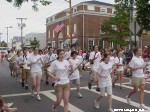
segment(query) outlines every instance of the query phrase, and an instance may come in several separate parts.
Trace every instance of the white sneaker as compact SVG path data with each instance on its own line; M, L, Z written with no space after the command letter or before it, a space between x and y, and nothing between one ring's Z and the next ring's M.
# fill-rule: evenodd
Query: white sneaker
M95 104L95 108L99 109L99 101L98 103L96 99L94 102Z
M56 109L54 109L54 105L52 105L52 112L56 112Z
M15 106L14 108L8 108L8 111L11 112L16 112L18 110Z
M140 108L139 106L140 109L148 110L148 109L144 104L140 104Z
M41 98L38 94L37 96L37 100L40 101L41 101Z
M110 108L109 107L108 112L114 112L112 108Z
M81 98L82 98L82 94L80 93L78 93L78 97Z
M32 98L34 95L34 91L35 90L31 89L31 94Z
M9 108L14 104L12 103L7 103L8 107Z
M131 104L131 99L127 97L129 96L126 96L126 97L127 102L130 106Z

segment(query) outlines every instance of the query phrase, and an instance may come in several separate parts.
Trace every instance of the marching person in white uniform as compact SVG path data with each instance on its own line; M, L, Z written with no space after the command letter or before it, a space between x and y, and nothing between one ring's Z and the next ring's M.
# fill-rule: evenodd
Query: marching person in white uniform
M96 73L98 77L98 86L100 89L100 95L96 98L95 103L95 108L97 108L98 110L99 106L99 102L101 98L105 96L105 90L108 96L108 101L109 107L108 112L114 112L112 108L112 84L111 75L110 77L111 73L113 73L112 67L112 63L108 62L110 61L110 56L108 54L104 54L104 61L101 62L98 67L97 73Z
M96 73L98 69L99 64L101 61L101 54L98 49L98 46L96 45L93 46L94 51L90 53L90 57L89 58L92 65L92 70L90 82L88 84L89 89L91 89L91 88L93 81L96 81L97 87L98 85L97 81L97 77ZM97 88L97 91L99 91L99 88Z
M140 92L139 90L140 94L140 104L139 108L146 110L148 109L144 104L144 90L145 80L144 71L143 71L147 66L146 64L145 66L144 60L141 58L142 52L141 48L135 48L134 51L135 57L134 55L129 64L129 66L132 72L131 85L133 86L133 90L126 96L127 102L129 104L131 104L132 103L130 97L139 91L138 90L139 88Z
M72 51L71 53L71 57L73 57L69 59L69 63L71 64L74 71L73 72L72 74L71 72L71 76L70 74L69 78L71 82L74 81L75 81L77 89L77 93L79 98L82 98L82 94L80 92L80 76L78 68L79 68L83 67L81 65L82 63L83 62L78 59L77 58L77 52L76 51Z
M39 100L40 102L41 98L39 94L40 94L40 85L42 74L41 64L45 65L44 64L44 62L40 55L38 53L39 49L37 48L35 48L34 51L33 55L31 55L28 61L28 65L30 66L30 72L32 79L32 84L31 95L34 96L34 91L36 87L37 95L37 100Z

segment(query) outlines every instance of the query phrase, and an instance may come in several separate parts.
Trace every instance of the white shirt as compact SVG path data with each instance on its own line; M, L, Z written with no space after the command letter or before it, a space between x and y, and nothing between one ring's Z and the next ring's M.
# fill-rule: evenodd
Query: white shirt
M86 53L83 53L82 56L84 60L86 57Z
M112 64L110 62L107 64L103 62L102 61L99 65L98 69L98 73L102 76L107 76L107 78L106 79L102 77L99 77L98 80L98 86L101 88L105 87L110 86L112 85L112 81L111 78L110 73L112 69Z
M101 61L101 53L99 52L95 53L95 51L94 51L90 53L90 55L89 59L93 60L91 59L96 58L98 59L95 59L93 63L92 68L94 71L97 71L99 64Z
M69 73L70 73L68 69L70 65L68 61L66 60L65 60L61 62L57 60L55 60L47 70L55 75L55 76L60 78L60 81L58 81L58 84L65 84L69 83L69 76L68 78Z
M31 64L31 67L30 66L31 70L30 68L31 72L41 72L42 71L41 66L42 63L41 62L40 57L42 59L40 55L33 55L35 54L31 55L28 61L28 65L29 64ZM33 63L35 62L37 63L33 64L30 63Z
M46 54L43 59L44 59L44 60L46 63L50 61L56 60L57 58L58 57L54 54L49 55L51 54L49 54Z
M31 68L27 65L28 63L28 61L31 55L27 54L27 55L22 54L24 55L20 56L20 61L21 59L20 63L24 63L23 68L25 69L29 69Z
M64 59L67 60L70 58L71 54L71 50L67 52L66 51Z
M15 58L15 65L18 69L19 68L18 63L20 63L22 61L21 56L18 57L17 55Z
M139 58L135 56L134 55L130 62L129 64L130 65L128 66L133 68L145 66L144 60L140 57ZM132 72L132 76L137 77L144 77L144 74L143 69L138 69L133 71Z
M73 71L74 71L69 77L70 80L77 79L81 77L79 76L79 71L77 67L79 66L80 63L81 63L79 59L76 58L76 59L69 59L69 62L72 66L73 67ZM77 68L77 69L76 68ZM76 70L75 70L76 69Z
M83 61L83 57L79 55L77 55L77 59L81 62L80 63Z
M115 60L114 56L110 56L110 61L108 62L112 63L113 66L115 64Z
M115 64L123 64L123 60L124 59L120 57L120 58L117 57L113 60L115 60ZM117 68L118 71L123 71L123 65L122 66L118 66L118 70Z

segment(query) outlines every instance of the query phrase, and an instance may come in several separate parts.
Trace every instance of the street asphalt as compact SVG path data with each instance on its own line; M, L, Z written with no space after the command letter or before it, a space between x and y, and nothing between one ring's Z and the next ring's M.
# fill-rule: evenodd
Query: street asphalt
M16 78L11 76L9 68L7 63L4 64L0 64L0 95L2 95L5 102L8 103L13 102L13 106L18 108L18 112L52 112L51 109L53 102L54 104L55 98L55 94L54 89L51 85L51 81L49 79L50 84L48 85L45 84L45 76L43 76L43 81L41 81L41 93L40 95L42 100L41 101L37 101L36 96L35 94L35 97L31 97L30 91L31 85L31 81L30 79L29 89L25 91L25 87L24 89L19 82L16 82ZM83 98L78 98L77 95L75 85L71 85L71 92L69 104L69 110L72 112L107 112L108 108L108 104L107 97L102 98L100 102L100 108L98 109L97 110L94 106L94 101L97 96L98 96L99 92L96 92L95 88L95 84L94 87L90 90L88 89L87 84L89 80L89 72L84 72L82 73L81 82L81 92L83 96ZM124 109L120 112L131 112L126 110L129 109L137 109L137 111L132 111L134 112L138 112L139 102L139 93L135 94L132 98L131 96L132 104L128 105L126 101L126 95L130 92L132 88L127 82L129 82L129 79L125 77L124 80L124 90L120 90L118 81L116 85L113 89L113 97L112 95L113 101L113 109ZM148 105L148 110L143 112L150 112L150 82L147 82L145 86L145 95L144 102L147 107ZM63 112L63 104L57 108L57 112Z

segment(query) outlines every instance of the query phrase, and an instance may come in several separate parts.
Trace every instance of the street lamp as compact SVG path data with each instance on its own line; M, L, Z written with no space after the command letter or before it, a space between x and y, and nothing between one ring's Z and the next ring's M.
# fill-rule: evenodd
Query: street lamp
M8 32L9 28L14 28L11 26L7 27L5 27L7 30L7 51L8 49Z

